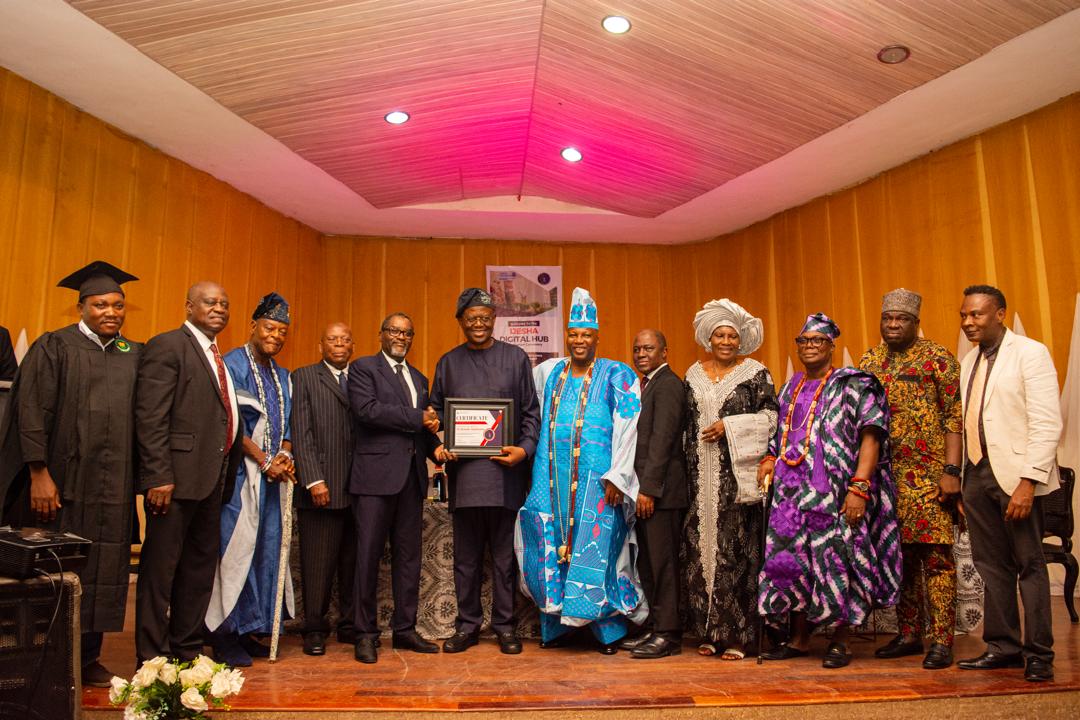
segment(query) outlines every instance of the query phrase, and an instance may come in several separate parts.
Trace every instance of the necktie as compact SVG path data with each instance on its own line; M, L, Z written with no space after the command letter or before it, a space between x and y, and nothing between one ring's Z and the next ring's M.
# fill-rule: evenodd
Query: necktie
M646 387L650 380L649 376L642 376L640 383L642 393L644 393Z
M983 400L988 363L984 356L980 356L977 360L978 364L969 394L965 416L965 442L968 459L974 464L978 464L983 458L982 447L979 430L979 423Z
M225 366L216 344L212 343L210 347L214 356L218 381L219 393L225 408L227 418L225 450L226 455L230 451L234 438L232 409L229 397Z
M403 372L404 364L398 364L394 367L399 381L404 390L407 399L410 406L413 406L412 395L409 386L405 379Z
M338 374L338 378L339 384L343 392L348 396L347 379L347 373L343 371Z

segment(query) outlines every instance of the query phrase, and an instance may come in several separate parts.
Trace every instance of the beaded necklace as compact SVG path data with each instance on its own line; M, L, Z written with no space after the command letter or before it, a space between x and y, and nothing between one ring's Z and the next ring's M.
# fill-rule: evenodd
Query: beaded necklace
M549 477L549 491L553 507L564 541L558 548L558 564L569 563L572 548L575 506L578 484L577 480L581 438L583 430L584 410L595 364L595 359L589 366L584 377L573 419L574 434L572 444L572 456L570 480L570 494L567 514L563 515L559 488L555 433L558 410L561 402L561 394L572 365L569 360L560 375L553 393L549 415L549 440L548 455L550 472Z
M278 417L279 437L284 439L285 427L284 399L279 377L275 369L275 364L272 358L269 359L271 374L274 382L278 400ZM268 410L265 390L259 369L249 345L244 345L245 351L257 389L258 398L261 406ZM261 450L269 454L272 444L272 435L269 421L264 424Z
M807 378L806 374L801 378L794 391L785 420L778 454L781 460L789 466L794 467L802 463L808 454L810 437L817 403L825 385L834 369L830 367L813 395L807 414L804 420L806 431L805 443L799 456L793 460L788 458L785 449L796 403Z

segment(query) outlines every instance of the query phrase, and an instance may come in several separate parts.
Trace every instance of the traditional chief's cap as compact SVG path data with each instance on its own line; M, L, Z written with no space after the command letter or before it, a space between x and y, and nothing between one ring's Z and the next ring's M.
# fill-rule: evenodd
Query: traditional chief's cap
M740 305L726 298L707 302L694 318L694 328L696 341L707 350L710 349L710 338L717 327L724 326L732 327L738 333L740 341L739 355L747 355L757 350L763 342L763 328L761 320L753 316Z
M922 299L920 295L904 288L898 288L884 295L882 299L882 313L889 312L903 312L919 319Z
M830 340L834 340L841 335L840 330L833 320L823 313L815 313L807 317L800 333L813 332L818 332L828 336Z
M286 300L275 292L270 292L261 299L252 316L253 321L265 318L274 321L280 322L288 325L290 321L289 306Z
M599 329L597 310L597 305L587 290L576 286L573 291L569 319L567 328L586 328Z
M455 317L460 319L465 311L469 308L478 306L482 307L495 308L495 304L492 298L488 292L480 288L472 287L465 290L460 294L457 301Z
M79 291L79 299L80 303L86 296L100 295L117 292L124 295L121 285L126 282L138 280L138 278L106 262L97 260L70 274L59 282L57 286Z

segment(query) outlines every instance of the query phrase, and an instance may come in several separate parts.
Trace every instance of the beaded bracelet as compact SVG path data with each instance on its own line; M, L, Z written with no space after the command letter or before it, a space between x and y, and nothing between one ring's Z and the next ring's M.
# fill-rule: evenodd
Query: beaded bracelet
M273 463L274 457L267 454L264 461L260 466L260 472L265 474L269 469Z

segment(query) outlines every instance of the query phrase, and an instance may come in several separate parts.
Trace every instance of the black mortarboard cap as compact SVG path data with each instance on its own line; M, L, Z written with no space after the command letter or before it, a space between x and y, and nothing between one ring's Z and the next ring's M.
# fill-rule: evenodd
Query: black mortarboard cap
M79 291L79 302L88 296L99 295L117 292L124 294L120 284L139 279L137 277L126 272L105 261L96 260L65 277L58 283L58 287L66 288Z

